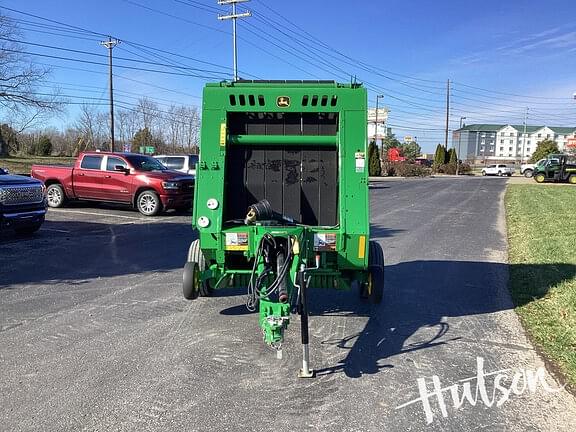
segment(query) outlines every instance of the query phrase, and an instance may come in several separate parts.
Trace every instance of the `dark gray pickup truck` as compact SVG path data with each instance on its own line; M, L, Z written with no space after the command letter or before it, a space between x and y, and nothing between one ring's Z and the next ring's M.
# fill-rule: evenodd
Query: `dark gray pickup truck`
M0 231L10 228L15 230L18 234L30 234L38 230L44 221L46 210L45 188L43 183L38 180L24 176L14 175L10 175L7 171L0 168Z

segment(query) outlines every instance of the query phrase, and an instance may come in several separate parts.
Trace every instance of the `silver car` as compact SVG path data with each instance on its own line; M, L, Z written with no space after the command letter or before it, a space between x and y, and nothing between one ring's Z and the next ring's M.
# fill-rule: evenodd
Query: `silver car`
M157 155L153 157L157 159L164 165L171 170L177 171L196 176L196 166L198 162L198 155Z

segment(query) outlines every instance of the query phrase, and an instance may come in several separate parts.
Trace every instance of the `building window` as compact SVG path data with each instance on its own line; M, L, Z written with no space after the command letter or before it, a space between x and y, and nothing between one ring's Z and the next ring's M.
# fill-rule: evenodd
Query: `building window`
M515 133L511 132L510 131L509 136L514 136L514 134Z
M542 137L542 134L538 134L537 137L540 138Z
M531 142L530 140L527 140L526 143L527 144L529 145Z
M513 140L509 140L509 143L512 144L513 144Z
M513 148L511 147L509 147L509 151L512 152L513 150Z
M526 148L526 152L529 153L530 152L530 148Z
M550 134L547 134L546 137L547 139L550 138Z
M485 139L482 139L481 142L482 145L486 144L485 143Z
M503 138L502 140L501 138L500 143L503 144L504 142Z
M500 152L503 152L504 151L504 147L500 147Z
M484 146L483 148L482 146L480 149L481 152L484 152L485 150Z

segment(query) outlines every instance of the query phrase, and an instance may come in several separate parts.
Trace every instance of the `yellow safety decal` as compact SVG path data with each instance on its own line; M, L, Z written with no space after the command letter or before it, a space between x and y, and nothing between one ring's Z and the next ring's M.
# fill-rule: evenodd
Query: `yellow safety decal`
M366 237L367 236L362 235L360 236L359 237L358 256L359 259L364 259L365 257Z
M248 250L248 245L226 245L225 248L225 250L232 251L243 251Z
M226 123L221 123L220 130L220 146L225 146L226 144Z
M298 255L300 250L299 247L299 242L297 238L295 238L293 245L292 251L294 255Z

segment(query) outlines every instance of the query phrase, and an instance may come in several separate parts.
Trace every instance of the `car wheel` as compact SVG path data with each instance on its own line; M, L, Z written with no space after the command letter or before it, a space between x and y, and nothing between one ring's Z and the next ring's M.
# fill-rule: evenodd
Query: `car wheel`
M512 174L511 173L507 173L507 176L510 177L511 177Z
M146 216L154 216L158 214L162 209L162 204L158 195L155 191L147 190L139 194L136 201L136 207L140 213Z
M483 170L482 172L482 176L486 176L487 174L485 173L487 172Z
M524 175L526 178L530 178L533 177L533 170L529 169L528 169L524 171Z
M66 200L66 196L62 186L59 184L52 184L46 189L46 194L48 206L54 208L58 208L63 206Z
M539 173L535 175L534 178L537 183L543 183L545 180L545 175L543 173Z
M568 182L571 184L576 184L576 174L571 174L568 179Z
M503 176L503 173L501 171L498 171L498 176L501 176L499 177Z

